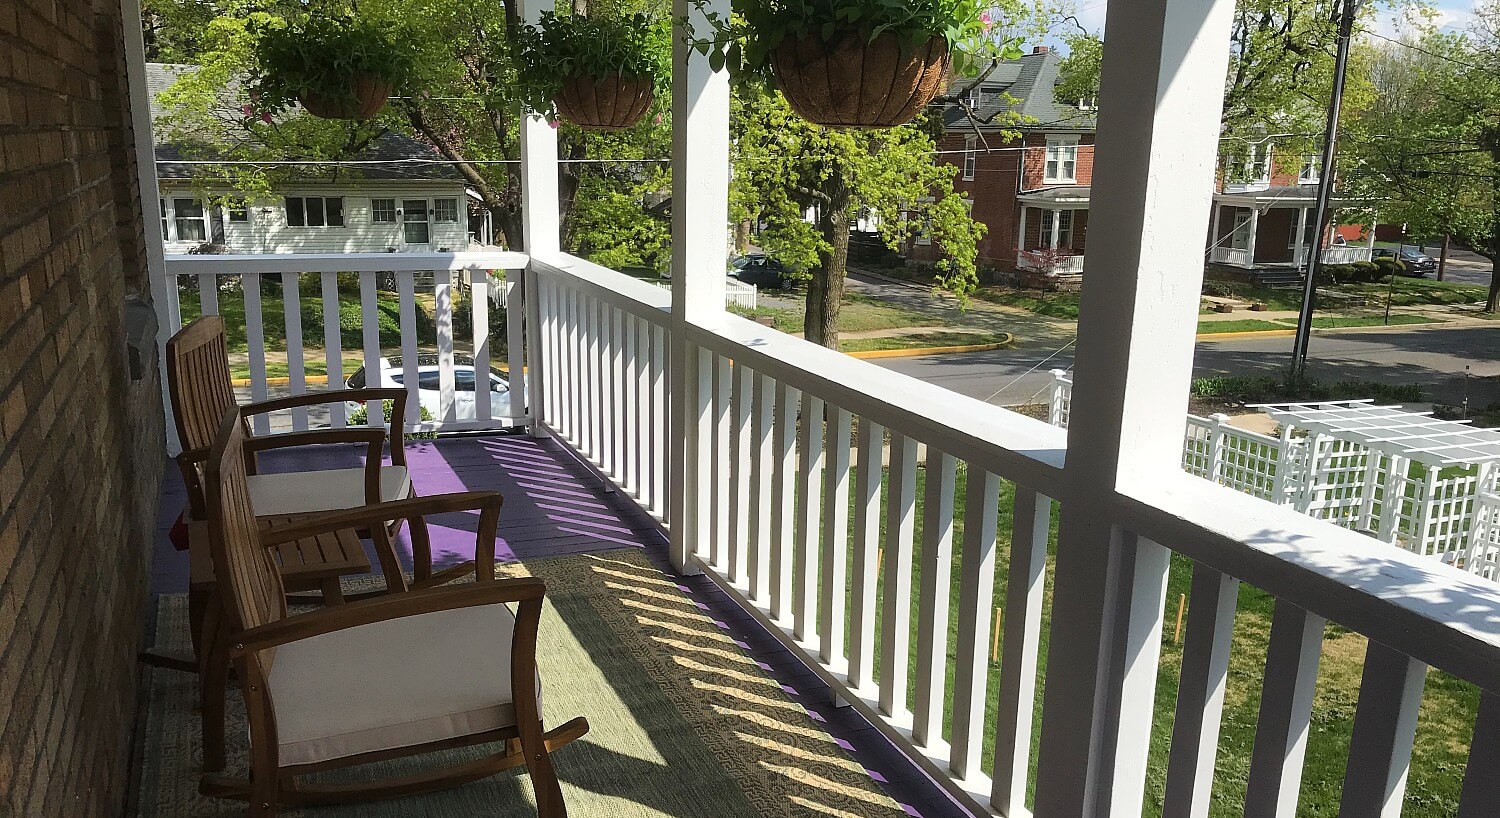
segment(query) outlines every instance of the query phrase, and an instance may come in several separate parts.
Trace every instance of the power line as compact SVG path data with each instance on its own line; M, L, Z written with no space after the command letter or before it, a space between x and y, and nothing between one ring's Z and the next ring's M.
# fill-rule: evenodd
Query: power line
M1361 33L1420 53L1460 65L1473 70L1487 70L1473 64L1448 55L1426 49L1406 41L1392 38L1371 30L1363 29Z

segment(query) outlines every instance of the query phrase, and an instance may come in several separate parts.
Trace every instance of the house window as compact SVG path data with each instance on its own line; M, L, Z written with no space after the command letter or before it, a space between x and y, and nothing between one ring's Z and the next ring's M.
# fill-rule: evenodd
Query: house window
M1041 244L1046 247L1067 249L1072 247L1072 218L1073 212L1069 210L1041 210L1040 233Z
M458 219L458 207L457 200L452 198L433 199L433 221L438 222L456 223Z
M241 199L227 200L224 205L227 221L231 223L248 223L249 219L249 214L247 203Z
M1321 159L1315 155L1303 156L1299 172L1298 181L1302 184L1313 184L1319 182L1319 166Z
M1077 106L1080 111L1094 111L1097 107L1097 97L1085 97L1078 100Z
M173 239L182 242L205 242L208 237L208 222L206 209L200 200L188 198L173 198L172 203L174 235Z
M165 198L159 198L159 211L161 219L161 233L163 241L170 241L169 222L169 212Z
M971 180L975 179L977 164L977 156L976 147L977 141L976 137L970 136L965 138L965 151L963 163L963 180Z
M402 205L403 234L404 242L409 245L414 244L422 245L430 243L430 230L428 209L426 200L403 200Z
M389 223L394 224L397 220L396 199L386 198L371 199L371 220L375 223Z
M1246 181L1253 183L1264 183L1269 181L1271 160L1271 148L1270 143L1250 146L1245 166Z
M983 95L981 89L977 88L971 88L966 94L965 101L968 107L972 110L978 109L982 105Z
M1076 178L1076 170L1078 146L1076 140L1070 140L1049 138L1047 142L1044 181L1049 182L1074 182Z
M343 214L343 197L287 197L285 201L287 221L288 226L297 227L344 227Z

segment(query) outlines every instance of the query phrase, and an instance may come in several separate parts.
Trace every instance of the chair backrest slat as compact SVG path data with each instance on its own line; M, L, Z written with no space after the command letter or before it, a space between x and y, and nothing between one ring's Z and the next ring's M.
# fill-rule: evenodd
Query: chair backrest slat
M285 589L271 550L262 545L248 487L244 446L246 436L244 425L237 409L230 409L223 415L205 471L205 488L214 571L231 629L236 632L274 622L286 616Z

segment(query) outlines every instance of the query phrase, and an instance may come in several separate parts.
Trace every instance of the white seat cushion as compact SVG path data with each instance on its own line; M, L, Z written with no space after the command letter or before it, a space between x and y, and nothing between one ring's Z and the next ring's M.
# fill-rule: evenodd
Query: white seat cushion
M514 617L507 606L496 604L418 615L367 625L297 641L277 648L268 682L274 704L281 766L305 764L480 733L516 724L510 672Z
M290 514L347 509L366 505L365 486L365 468L358 468L249 475L248 482L252 505L257 516ZM409 473L405 466L389 465L380 468L381 501L399 500L410 496L412 489Z

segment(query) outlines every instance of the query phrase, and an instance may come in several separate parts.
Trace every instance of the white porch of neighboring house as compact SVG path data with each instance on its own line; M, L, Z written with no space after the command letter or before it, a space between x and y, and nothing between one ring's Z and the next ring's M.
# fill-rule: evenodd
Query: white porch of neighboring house
M267 256L214 267L211 257L165 258L160 241L149 242L162 342L180 326L178 279L238 274L281 281L290 391L305 391L308 363L342 366L339 322L325 320L321 352L303 336L298 292L306 275L319 281L325 311L357 299L365 322L359 351L367 365L381 355L376 274L394 270L403 362L410 367L419 355L416 272L431 272L440 410L426 422L412 399L406 426L440 431L518 426L563 442L663 525L677 572L708 576L826 684L830 698L857 711L976 815L1139 816L1145 797L1171 555L1191 559L1193 598L1162 794L1164 815L1206 815L1211 797L1238 588L1242 582L1276 598L1253 758L1244 781L1247 815L1295 815L1326 621L1370 638L1341 797L1345 815L1394 815L1400 812L1426 670L1433 666L1484 688L1460 815L1487 815L1500 798L1500 588L1467 573L1183 472L1179 418L1187 405L1204 263L1196 238L1208 231L1218 129L1226 64L1233 0L1143 0L1109 5L1095 177L1095 274L1083 286L1070 429L1061 429L770 329L724 310L729 173L729 78L675 37L671 292L562 252L559 239L557 131L538 117L521 130L526 253ZM501 407L479 401L471 422L453 414L456 347L471 345L476 367L497 359L481 289L460 312L452 271L507 268L507 358L526 383ZM260 287L243 288L252 389L265 396L268 347ZM1088 212L1061 197L1024 205L1030 219L1050 212L1049 247L1062 243L1060 215ZM677 1L674 14L707 29L707 14L729 15L728 0ZM155 193L141 197L147 225L160 216ZM342 294L339 271L359 272L357 290ZM1052 635L1042 662L1044 598ZM993 579L1003 554L1009 579L1000 590ZM999 531L1004 495L1012 530ZM991 668L995 638L1005 649Z
M1084 267L1083 248L1089 208L1090 187L1074 185L1048 188L1019 194L1017 198L1020 209L1017 239L1017 266L1022 269L1053 274L1081 274Z
M1316 188L1312 184L1282 187L1269 187L1215 194L1210 237L1209 262L1241 268L1280 267L1300 269L1305 267L1316 236L1315 209ZM1331 226L1322 259L1325 264L1343 264L1372 260L1375 234L1372 223L1364 226L1362 240L1357 244L1335 244L1335 227ZM1334 208L1352 204L1335 200Z

